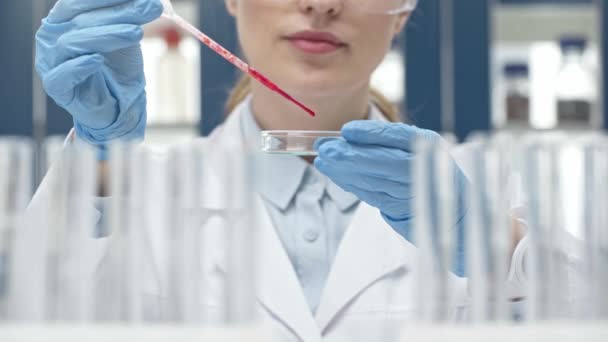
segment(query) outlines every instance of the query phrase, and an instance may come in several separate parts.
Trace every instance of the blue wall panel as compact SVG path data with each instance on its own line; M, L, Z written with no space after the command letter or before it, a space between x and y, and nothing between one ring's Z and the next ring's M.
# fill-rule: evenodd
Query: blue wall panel
M201 45L201 110L200 133L207 136L218 125L222 123L225 117L225 104L229 93L240 73L233 65L226 61L204 45ZM200 21L202 30L219 43L235 54L238 48L238 40L234 20L227 12L223 1L200 1Z
M603 106L603 123L604 129L608 129L608 40L608 4L603 0L598 0L598 6L600 6L601 16L601 37L603 37L602 42L602 56L601 54L603 77L603 92L602 96Z
M442 111L441 95L440 24L440 5L439 0L425 0L420 2L418 9L414 12L406 29L405 36L404 52L406 56L406 94L405 105L402 112L407 122L423 128L441 131L442 127L441 115Z
M405 39L406 67L406 107L404 111L410 122L424 128L440 131L452 131L462 141L471 131L490 130L490 97L491 89L489 68L490 58L490 39L491 25L489 13L491 0L427 0L421 1L408 26Z
M55 103L51 98L47 97L46 112L46 120L45 133L47 136L56 135L66 135L73 126L73 121L71 116L62 108L55 104ZM46 9L44 12L44 17L48 13L53 6L56 0L44 0L46 3ZM39 26L39 23L36 24L36 30Z
M568 4L566 5L573 4L591 4L594 0L500 0L501 3L506 4L524 5L543 4Z
M491 126L491 100L490 65L490 42L492 29L490 17L490 8L492 0L455 0L453 17L454 23L454 122L455 134L461 140L474 131L488 131Z
M0 110L0 135L20 135L31 136L33 132L32 105L32 60L33 50L31 38L33 34L32 24L32 0L1 0L0 5Z

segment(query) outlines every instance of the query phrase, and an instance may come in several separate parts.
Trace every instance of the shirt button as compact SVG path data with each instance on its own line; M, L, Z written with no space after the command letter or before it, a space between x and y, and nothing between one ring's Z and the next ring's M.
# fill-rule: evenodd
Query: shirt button
M309 230L304 233L304 239L307 241L312 243L313 242L317 240L319 236L319 232L316 230Z

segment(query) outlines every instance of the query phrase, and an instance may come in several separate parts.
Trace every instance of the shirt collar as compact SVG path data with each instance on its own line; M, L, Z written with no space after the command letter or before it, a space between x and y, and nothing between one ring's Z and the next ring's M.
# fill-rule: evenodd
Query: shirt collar
M281 210L286 210L299 189L309 164L301 158L293 155L277 155L257 152L254 159L255 174L257 175L256 187L261 196L275 205ZM242 134L245 141L254 144L260 140L261 130L255 119L251 110L251 97L247 97L244 103L241 119ZM343 190L330 180L321 174L326 180L326 191L341 211L346 211L360 201L354 194ZM368 119L387 121L377 107L371 104Z
M254 158L254 163L256 178L256 187L261 196L272 203L280 209L285 210L295 195L299 187L302 180L308 164L302 159L296 156L290 155L279 155L257 152ZM255 120L251 110L251 99L249 96L245 101L241 118L242 133L246 141L255 142L260 142L261 129Z
M327 180L326 186L326 190L329 195L336 205L342 212L347 210L359 202L359 200L354 194L347 192L343 190L330 180Z

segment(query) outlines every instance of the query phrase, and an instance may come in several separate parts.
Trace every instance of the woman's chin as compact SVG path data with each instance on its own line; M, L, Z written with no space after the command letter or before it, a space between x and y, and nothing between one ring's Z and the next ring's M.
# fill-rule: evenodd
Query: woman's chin
M329 80L319 82L303 82L295 84L291 84L285 88L290 92L291 95L303 100L318 101L329 98L335 98L344 93L345 85L338 85Z

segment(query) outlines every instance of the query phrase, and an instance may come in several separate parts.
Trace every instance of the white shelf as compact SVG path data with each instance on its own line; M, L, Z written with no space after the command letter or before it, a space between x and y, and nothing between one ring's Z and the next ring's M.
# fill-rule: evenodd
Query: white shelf
M160 325L93 325L75 324L73 325L0 325L0 341L5 342L106 342L132 342L136 341L147 342L163 342L176 341L187 342L192 341L235 342L272 342L271 336L264 328L257 326L249 326L241 328L206 328Z
M550 4L537 4L535 5L499 5L493 8L494 22L494 35L496 41L516 41L525 42L547 40L555 40L564 34L582 34L591 41L597 41L599 36L599 11L596 6L577 4L554 5Z
M539 342L543 341L556 342L603 342L608 341L608 322L576 323L564 321L536 324L516 325L469 325L451 326L432 325L426 326L420 325L405 327L402 342L443 342L447 341L458 342Z

